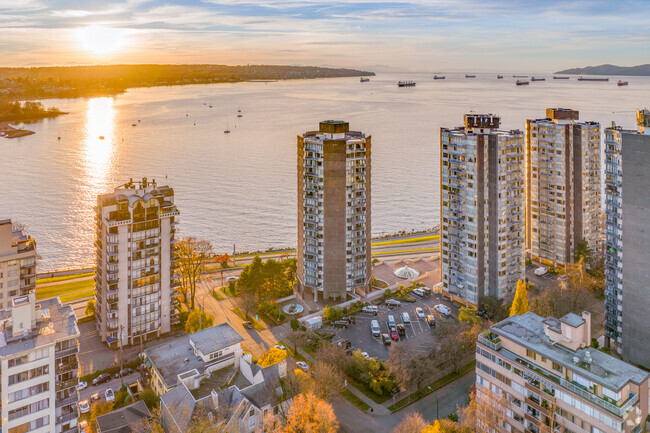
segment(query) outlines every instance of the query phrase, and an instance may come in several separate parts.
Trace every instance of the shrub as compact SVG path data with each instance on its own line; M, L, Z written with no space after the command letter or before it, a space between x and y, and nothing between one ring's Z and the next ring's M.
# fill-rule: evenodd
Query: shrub
M596 338L592 338L591 341L591 347L597 349L599 348L599 344Z
M386 289L383 294L383 298L386 299L390 298L392 295L392 293L390 289Z
M147 406L150 410L158 407L160 399L155 392L150 388L146 388L140 395L140 399L144 401Z
M339 319L343 316L343 312L339 309L336 307L331 307L328 305L326 305L323 310L323 319L326 321L334 321Z
M264 301L258 307L260 311L261 311L273 319L281 322L286 320L286 314L280 310L276 303L272 301Z
M292 318L290 322L291 330L293 330L294 331L299 329L300 327L300 323L297 318Z

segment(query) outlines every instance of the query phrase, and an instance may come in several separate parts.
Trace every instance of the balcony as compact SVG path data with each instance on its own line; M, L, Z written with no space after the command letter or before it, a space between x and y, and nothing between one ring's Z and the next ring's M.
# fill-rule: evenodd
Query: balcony
M490 348L495 351L498 351L501 347L501 341L498 335L494 334L490 332L485 332L479 335L478 339L480 343Z
M628 411L638 402L638 394L633 396L624 404L620 407L606 401L597 395L590 392L578 385L561 378L559 383L568 390L601 407L620 418L623 418Z
M56 372L57 374L61 374L78 369L78 362L75 360L74 362L60 363L56 365Z
M76 393L68 397L63 399L57 398L56 401L56 408L61 407L72 404L77 404L78 400Z
M75 345L75 346L64 349L57 349L55 353L55 357L58 358L78 353L78 349L79 350L77 345Z
M78 418L78 413L77 415L76 409L75 411L65 415L60 416L56 418L56 424L59 424L67 422L72 420Z
M78 383L78 378L74 378L64 382L57 382L56 385L56 391L60 391L76 386Z

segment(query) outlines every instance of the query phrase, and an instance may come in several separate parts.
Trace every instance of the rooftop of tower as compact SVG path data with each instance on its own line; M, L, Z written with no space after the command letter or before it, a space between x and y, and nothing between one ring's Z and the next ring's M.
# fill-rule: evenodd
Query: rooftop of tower
M326 120L319 122L319 131L309 131L303 134L304 139L305 138L315 139L321 142L325 139L339 139L352 140L361 139L367 137L364 133L357 131L349 131L349 122L338 120Z

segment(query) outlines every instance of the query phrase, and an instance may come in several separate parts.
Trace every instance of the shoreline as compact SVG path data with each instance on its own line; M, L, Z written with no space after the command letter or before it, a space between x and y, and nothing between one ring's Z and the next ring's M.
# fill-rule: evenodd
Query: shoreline
M62 276L86 273L95 270L94 265L88 264L87 267L79 267L58 269L50 271L41 272L37 273L37 280L40 278L48 278L54 276ZM372 241L383 240L390 238L397 237L397 238L404 237L422 235L428 233L435 233L439 232L439 224L429 229L413 230L410 231L402 230L396 233L376 236L372 238ZM272 253L278 253L295 251L295 248L288 247L286 248L271 248L264 250L260 250L248 252L248 251L237 252L236 257L258 255Z
M11 122L0 122L0 137L8 138L8 139L21 137L35 134L35 132L30 130L24 129L19 129L8 124Z

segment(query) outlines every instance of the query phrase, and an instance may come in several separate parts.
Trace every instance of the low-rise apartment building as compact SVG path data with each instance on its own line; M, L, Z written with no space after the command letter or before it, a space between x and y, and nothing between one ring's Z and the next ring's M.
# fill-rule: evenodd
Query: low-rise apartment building
M570 313L560 319L551 317L545 318L530 312L520 316L513 316L498 323L479 336L476 348L477 394L497 398L505 413L501 431L537 433L545 432L578 433L639 433L644 429L648 410L648 389L649 373L591 347L591 314L584 311L581 316Z
M78 421L77 403L78 343L79 333L76 317L71 306L63 306L58 298L50 299L35 303L35 291L30 291L27 295L14 298L10 309L0 310L0 316L1 430L11 433L33 432L38 433L76 433Z
M11 307L11 301L14 297L27 295L29 291L35 289L36 281L36 260L37 256L36 241L30 236L25 234L22 229L15 227L10 219L0 220L0 309Z

